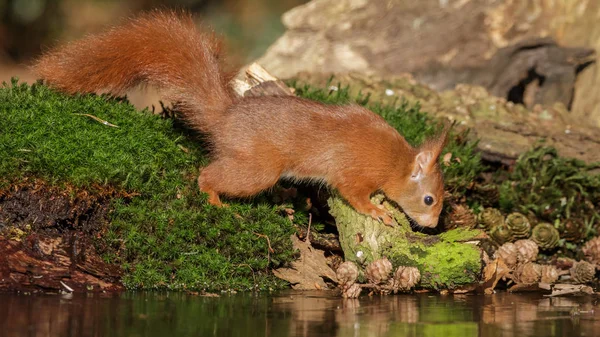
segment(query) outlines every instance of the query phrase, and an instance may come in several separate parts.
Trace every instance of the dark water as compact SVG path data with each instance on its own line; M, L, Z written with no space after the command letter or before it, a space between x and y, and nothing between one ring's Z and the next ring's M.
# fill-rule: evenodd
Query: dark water
M319 292L302 293L285 292L270 296L245 294L227 295L219 297L203 297L178 293L128 293L120 295L32 295L0 294L0 336L78 336L311 336L439 336L446 337L461 336L600 336L600 312L596 313L599 301L591 297L569 298L545 298L539 294L514 295L502 293L490 296L476 295L403 295L380 297L364 297L358 300L345 300Z

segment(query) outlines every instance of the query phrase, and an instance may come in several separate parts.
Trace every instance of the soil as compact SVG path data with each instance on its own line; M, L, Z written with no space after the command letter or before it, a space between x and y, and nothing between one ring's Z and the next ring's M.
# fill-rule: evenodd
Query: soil
M111 198L124 195L112 189L95 186L85 189L68 186L52 186L43 181L32 179L25 179L17 183L6 184L7 188L0 191L0 290L33 292L78 291L116 291L124 289L120 281L122 272L119 266L106 264L100 255L104 248L99 240L108 223Z
M95 191L77 190L71 187L60 188L52 187L38 180L11 185L10 189L0 192L0 227L10 225L19 228L29 225L34 232L41 231L48 234L64 233L66 231L75 230L90 233L99 230L105 223L112 191Z

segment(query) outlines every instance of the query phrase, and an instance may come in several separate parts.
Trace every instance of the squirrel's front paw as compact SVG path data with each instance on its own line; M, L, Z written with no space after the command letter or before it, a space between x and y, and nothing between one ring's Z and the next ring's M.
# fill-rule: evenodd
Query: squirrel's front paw
M386 225L390 226L394 226L394 220L391 213L385 210L380 208L376 208L371 211L371 216L375 219L382 222Z

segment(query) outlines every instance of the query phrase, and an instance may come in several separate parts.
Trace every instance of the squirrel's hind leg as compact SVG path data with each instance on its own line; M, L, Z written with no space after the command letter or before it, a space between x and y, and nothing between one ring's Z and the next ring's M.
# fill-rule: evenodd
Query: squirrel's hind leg
M198 178L198 184L200 191L201 191L208 194L208 203L215 206L226 206L221 201L218 193L213 189L210 186L206 181L206 178L203 178L202 173L201 174Z
M255 195L262 191L271 187L276 184L279 179L282 170L267 164L258 163L254 161L238 159L219 158L203 168L198 179L198 184L201 191L207 193L209 197L208 202L213 205L222 206L219 195L225 195L233 197L247 197Z

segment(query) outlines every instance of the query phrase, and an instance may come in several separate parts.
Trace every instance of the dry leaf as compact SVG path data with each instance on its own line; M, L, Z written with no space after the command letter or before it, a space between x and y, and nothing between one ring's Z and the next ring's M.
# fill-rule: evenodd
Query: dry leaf
M280 268L272 271L276 276L291 283L293 289L302 290L329 289L329 288L323 279L324 277L337 283L336 273L327 265L327 259L324 255L324 251L313 248L308 242L304 242L297 238L296 235L292 235L291 239L293 243L293 248L300 250L300 258L291 263L291 268Z
M451 161L452 157L452 153L450 151L443 156L443 164L446 166L450 166Z
M510 274L510 270L503 261L502 259L496 258L489 264L485 266L483 274L484 276L484 280L483 285L485 294L492 294L497 283L503 278Z
M286 214L289 220L293 222L294 218L294 216L295 210L290 208L285 208L284 211Z

